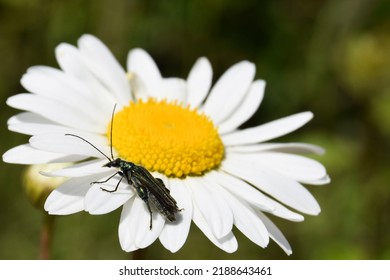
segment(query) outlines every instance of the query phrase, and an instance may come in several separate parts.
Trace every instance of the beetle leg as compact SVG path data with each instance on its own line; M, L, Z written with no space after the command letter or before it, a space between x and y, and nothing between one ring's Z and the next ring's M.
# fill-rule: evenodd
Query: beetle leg
M118 182L114 190L109 190L102 187L101 186L101 190L111 193L116 192L124 176L123 177L123 172L122 175L122 176ZM117 174L118 173L122 173L120 172L115 173ZM111 178L114 176L109 177Z

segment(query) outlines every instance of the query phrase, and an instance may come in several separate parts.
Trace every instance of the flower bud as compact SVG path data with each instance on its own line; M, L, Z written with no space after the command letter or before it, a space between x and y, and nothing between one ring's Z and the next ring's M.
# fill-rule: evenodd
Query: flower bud
M49 172L63 168L71 165L67 163L60 163L58 164L40 164L32 165L28 166L23 175L23 187L27 198L34 207L41 209L43 209L43 206L46 199L51 192L53 190L61 184L67 179L63 177L50 177L42 175L40 172Z

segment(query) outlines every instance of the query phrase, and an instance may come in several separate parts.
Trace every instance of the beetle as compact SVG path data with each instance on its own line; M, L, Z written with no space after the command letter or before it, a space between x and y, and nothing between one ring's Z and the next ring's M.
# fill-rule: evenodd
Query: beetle
M111 190L101 187L101 190L111 193L116 192L122 180L125 179L127 183L133 187L140 198L145 202L150 215L150 231L152 228L152 207L154 207L167 219L171 222L176 221L176 213L182 210L178 208L176 200L171 195L169 190L160 178L156 178L145 168L132 162L124 160L120 158L114 158L113 154L112 141L113 121L116 104L113 109L110 133L110 146L111 158L109 157L89 141L78 135L67 133L66 136L70 136L78 138L92 146L92 147L109 160L110 161L102 166L104 167L120 169L105 180L101 181L91 182L91 184L103 184L107 182L115 176L119 174L120 178L115 188Z

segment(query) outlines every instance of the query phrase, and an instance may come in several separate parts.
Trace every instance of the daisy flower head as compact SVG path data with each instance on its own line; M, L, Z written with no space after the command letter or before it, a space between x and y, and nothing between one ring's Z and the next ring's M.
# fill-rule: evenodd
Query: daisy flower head
M7 101L8 106L25 111L10 118L8 124L9 130L30 135L29 143L12 148L3 155L3 160L10 163L29 164L73 162L71 166L51 172L45 175L67 177L67 181L54 190L46 200L45 210L54 215L66 215L82 211L97 215L108 213L122 207L118 230L121 247L126 251L132 251L149 246L158 238L164 247L175 253L185 244L192 221L218 247L227 252L233 252L239 247L232 230L234 226L259 247L266 247L271 237L288 255L292 252L288 241L269 218L270 214L292 221L303 221L303 214L316 215L321 211L318 202L301 183L317 185L329 183L329 178L322 164L299 154L324 152L320 147L303 143L272 143L268 141L287 134L306 124L314 115L310 112L299 113L251 128L239 129L257 110L263 99L265 84L264 80L255 80L255 65L245 60L232 66L212 85L212 68L209 61L203 57L197 60L186 79L176 78L164 78L150 55L140 48L129 51L126 72L102 42L92 35L84 35L79 39L77 47L63 43L56 48L56 57L61 69L42 66L30 67L20 81L28 92L10 97ZM146 170L164 191L164 195L177 203L173 219L167 219L156 193L139 180L136 174L116 168L108 168L107 161L112 161L111 156ZM151 227L149 205L153 213ZM69 137L64 134L72 134L79 137Z

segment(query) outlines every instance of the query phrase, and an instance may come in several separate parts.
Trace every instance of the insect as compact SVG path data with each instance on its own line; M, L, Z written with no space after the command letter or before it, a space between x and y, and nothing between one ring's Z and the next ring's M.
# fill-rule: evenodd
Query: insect
M111 158L105 154L89 141L75 134L65 134L66 136L70 136L78 138L89 144L101 154L109 160L109 162L103 165L103 167L118 168L119 170L105 180L101 181L91 182L91 184L104 184L117 175L121 176L116 186L112 191L101 187L101 190L111 193L116 192L121 182L124 178L135 190L138 196L145 202L150 215L150 231L152 228L152 205L167 219L172 222L176 220L175 214L183 209L178 208L176 200L170 195L170 191L166 187L164 183L160 178L156 178L145 168L132 162L126 161L120 158L115 159L113 155L112 142L113 120L116 104L113 109L110 136L110 146Z

